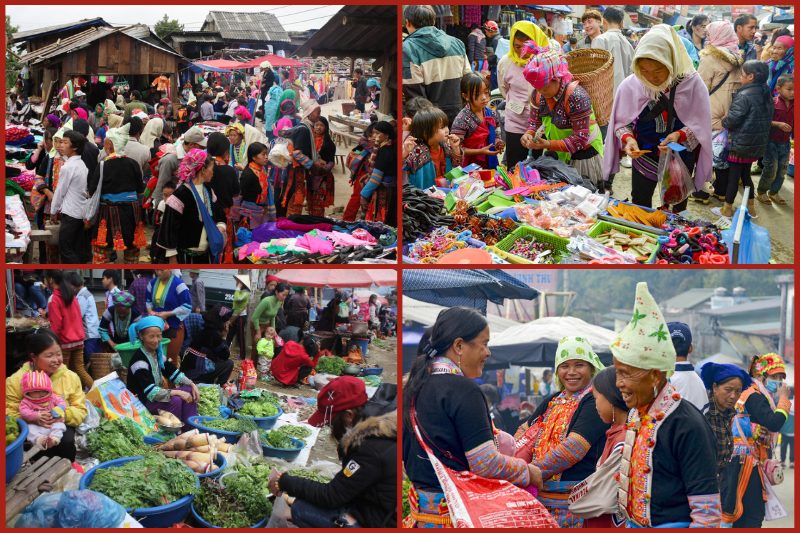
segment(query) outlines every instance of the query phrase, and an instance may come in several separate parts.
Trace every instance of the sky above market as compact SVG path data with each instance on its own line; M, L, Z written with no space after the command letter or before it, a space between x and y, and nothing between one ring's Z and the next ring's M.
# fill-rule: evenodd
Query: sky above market
M6 15L11 16L11 23L19 27L19 31L25 31L96 17L101 17L111 24L120 26L141 23L152 26L166 14L171 19L176 19L183 25L186 31L198 31L209 11L266 12L274 13L287 31L300 31L320 28L343 6L339 5L233 5L168 5L160 6L114 5L71 6L63 5L6 5ZM46 18L41 17L43 13L47 13Z

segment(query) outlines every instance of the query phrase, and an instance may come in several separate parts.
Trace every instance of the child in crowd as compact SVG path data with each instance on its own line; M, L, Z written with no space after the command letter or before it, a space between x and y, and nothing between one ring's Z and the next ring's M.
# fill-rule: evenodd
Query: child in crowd
M490 100L490 91L488 79L473 71L464 75L461 80L461 97L466 104L453 121L451 133L457 136L461 141L463 156L462 165L466 166L474 163L485 169L498 167L497 154L503 151L504 145L503 140L496 140L496 122L491 110L487 107Z
M414 147L416 140L411 134L411 127L412 121L418 112L424 109L429 109L434 107L432 103L427 99L422 97L414 97L406 102L404 109L404 115L402 119L402 135L403 151L402 155L403 161L410 154Z
M156 244L160 228L161 220L164 215L166 207L166 203L170 196L175 192L176 186L175 181L170 181L164 185L162 189L163 197L157 206L154 215L154 229L151 244L151 256L154 264L163 264L167 262L165 250Z
M102 286L106 289L105 298L106 308L113 306L114 296L122 290L118 286L120 283L120 273L118 270L108 269L102 273Z
M24 397L19 406L20 415L28 424L28 441L37 444L44 449L55 447L60 443L66 427L64 420L66 404L64 400L52 391L52 383L50 377L43 371L32 371L24 373L21 380L21 391ZM49 427L45 427L42 423L50 420L54 421Z
M719 213L730 218L733 214L733 206L738 190L740 180L745 187L750 187L750 196L748 200L748 208L752 218L757 218L754 202L755 193L751 173L751 165L762 157L766 151L774 108L773 98L767 83L769 76L769 68L765 63L751 59L742 65L742 85L734 94L728 114L722 121L722 126L728 129L730 149L728 159L730 166L725 202Z
M461 164L462 155L460 143L461 139L455 135L449 133L447 116L441 109L433 107L429 109L424 109L417 113L412 120L411 127L411 134L416 140L414 147L404 160L404 173L407 178L403 181L421 189L428 188L436 184L436 178L441 178L454 167Z
M264 380L269 374L271 363L277 353L284 344L281 338L273 327L267 327L264 338L261 338L257 344L258 362L257 368L260 379Z
M779 195L785 177L791 145L790 140L794 125L794 112L793 108L794 88L793 75L783 75L776 81L776 88L778 95L774 97L774 114L772 118L769 140L763 160L763 168L757 191L757 198L761 203L770 204L786 205L787 201Z

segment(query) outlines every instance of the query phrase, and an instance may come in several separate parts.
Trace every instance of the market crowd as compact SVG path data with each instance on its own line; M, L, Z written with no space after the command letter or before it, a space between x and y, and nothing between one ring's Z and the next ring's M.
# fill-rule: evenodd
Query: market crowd
M317 94L313 79L304 80L264 62L261 76L209 73L185 84L174 102L165 91L148 90L145 95L127 85L109 87L105 100L90 106L85 92L77 89L44 117L42 140L24 164L36 174L30 198L37 228L58 230L57 246L40 245L41 260L56 263L110 263L122 255L126 263L140 262L140 255L155 263L232 263L241 228L251 231L263 224L290 220L284 229L331 226L331 208L334 204L334 166L338 160L330 123L321 113L320 101L326 102L329 94ZM370 125L345 157L352 189L347 208L340 218L346 223L366 221L396 226L396 157L394 149L395 125L372 114ZM370 102L377 106L380 96L379 84L356 68L352 82L357 109L363 112ZM16 124L29 124L34 115L21 83L7 98L7 119ZM149 239L144 228L153 228Z
M546 396L514 426L498 429L494 399L476 382L491 354L488 345L491 331L484 316L473 309L457 307L442 310L433 326L424 333L404 390L403 464L411 485L406 495L411 509L404 523L411 527L451 527L468 512L473 520L498 520L481 507L493 498L469 498L470 482L485 490L491 480L504 480L525 490L514 493L499 487L498 501L536 515L542 526L611 528L762 527L768 502L773 514L777 497L771 487L782 482L788 445L792 447L788 468L794 467L794 404L786 378L786 365L778 353L753 355L747 371L735 365L707 362L697 372L687 360L694 347L690 327L680 322L666 323L645 282L637 284L631 321L610 343L614 366L605 367L586 338L570 336L559 341ZM432 467L434 457L450 470L474 473L474 480L462 480L462 501L452 505L442 486L453 484L446 471ZM544 512L530 505L531 498L543 504ZM778 460L776 445L780 432L782 455Z
M759 33L754 15L741 15L732 20L712 20L705 13L692 17L684 27L661 24L633 30L624 26L625 14L621 7L607 6L603 12L588 8L581 17L583 35L559 35L541 19L538 23L518 16L505 36L495 20L481 20L481 6L452 6L471 29L464 41L436 27L442 20L431 5L415 5L404 9L403 76L404 101L402 163L404 183L422 189L444 184L442 180L453 168L473 164L492 170L502 161L509 170L526 159L547 154L571 166L600 190L613 190L613 180L621 165L632 168L631 202L644 207L665 207L677 213L684 210L689 199L703 204L722 203L712 211L731 218L740 184L750 187L749 213L757 218L756 200L765 205L788 203L780 194L787 171L794 120L793 101L794 40L788 28ZM583 87L570 71L568 52L602 48L613 57L613 80L600 87ZM685 193L670 205L653 205L661 159L675 148L673 154L686 166ZM756 185L751 175L762 174Z

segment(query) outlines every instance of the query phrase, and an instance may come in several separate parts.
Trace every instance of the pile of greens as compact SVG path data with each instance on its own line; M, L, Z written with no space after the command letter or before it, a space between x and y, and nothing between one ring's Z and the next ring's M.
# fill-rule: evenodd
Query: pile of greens
M380 376L370 375L366 375L368 376L363 376L358 378L365 382L365 386L370 387L378 387L382 384L382 380Z
M152 452L152 449L144 444L142 431L130 418L118 418L114 420L104 419L97 428L87 434L87 444L88 450L92 457L96 457L100 462L104 462L120 458L141 455Z
M219 416L219 408L221 404L220 395L220 388L217 386L202 386L204 387L199 387L200 395L198 403L198 415L203 416Z
M260 440L261 444L278 449L295 449L295 447L290 436L285 433L278 430L266 431L268 430L259 430Z
M223 528L247 528L261 521L264 517L249 516L244 505L234 493L225 489L216 481L212 479L202 479L201 488L195 499L194 504L198 514L210 524Z
M226 431L237 433L248 433L258 429L257 425L252 420L246 419L231 418L227 419L218 418L216 419L203 421L198 423L202 426L211 429Z
M346 368L347 364L342 358L334 356L324 356L319 359L315 370L319 373L333 374L334 375L341 376Z
M297 438L302 440L310 436L312 432L309 428L301 426L285 425L274 431L278 431L292 437Z
M287 471L286 474L292 476L299 477L307 479L321 483L329 483L332 478L322 474L316 471L310 470L301 469L292 469Z
M104 494L126 508L146 508L159 506L174 502L185 496L196 492L196 476L180 460L167 458L158 454L151 454L143 459L129 462L117 467L97 469L89 487L90 489Z
M247 466L238 463L234 468L236 473L224 477L223 483L227 492L235 496L238 505L246 514L248 526L254 524L271 515L272 505L268 498L270 494L268 487L268 481L272 468L269 464L254 464ZM217 523L209 519L209 515L201 512L202 516L209 522L222 527L235 527Z
M241 415L256 417L270 417L278 414L279 410L276 404L271 401L262 399L245 402L244 406L236 412Z
M16 418L6 416L6 445L8 446L14 442L18 438L20 433L19 429L19 425Z

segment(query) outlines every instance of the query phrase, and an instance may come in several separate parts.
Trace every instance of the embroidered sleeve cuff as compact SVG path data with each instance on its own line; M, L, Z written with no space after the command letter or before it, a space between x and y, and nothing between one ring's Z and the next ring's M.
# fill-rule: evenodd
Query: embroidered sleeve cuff
M720 493L715 494L688 496L688 502L691 510L690 512L691 520L690 528L716 528L720 527L721 515L721 510Z
M576 433L570 433L565 440L554 449L550 453L537 463L542 472L542 479L548 479L570 468L576 464L584 457L591 447L590 443L583 437Z

